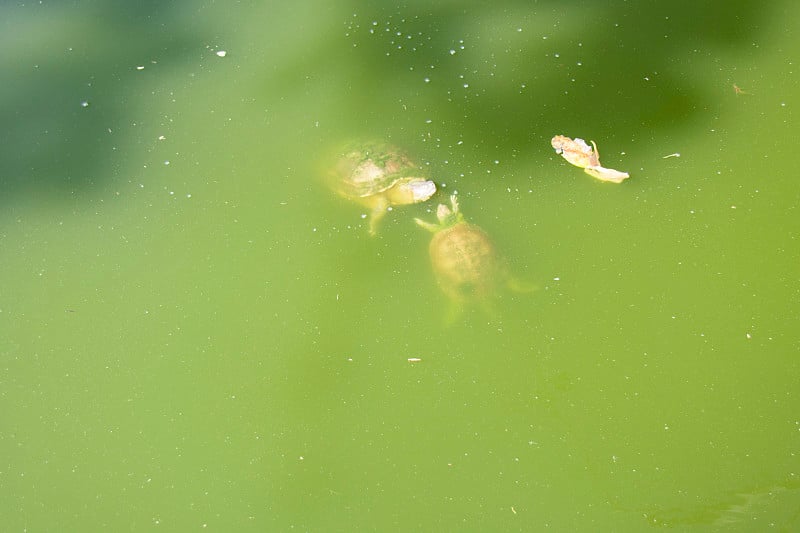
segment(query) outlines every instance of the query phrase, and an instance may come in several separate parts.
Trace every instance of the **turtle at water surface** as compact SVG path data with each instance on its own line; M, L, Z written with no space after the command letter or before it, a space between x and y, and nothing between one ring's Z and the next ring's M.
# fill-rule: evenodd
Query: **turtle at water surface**
M329 173L329 181L332 188L342 196L370 208L369 221L369 233L374 236L378 224L391 206L411 204L426 201L436 192L436 186L433 181L426 179L421 169L402 151L394 146L377 142L372 142L348 146L340 155L338 162Z
M454 304L454 314L459 313L467 304L478 304L491 316L495 315L492 303L504 287L519 292L530 292L534 289L510 276L507 264L500 255L487 233L476 225L466 222L459 208L457 197L453 194L450 199L450 206L440 204L437 209L437 225L415 218L417 224L434 233L429 246L429 253L432 266L438 282L442 290Z

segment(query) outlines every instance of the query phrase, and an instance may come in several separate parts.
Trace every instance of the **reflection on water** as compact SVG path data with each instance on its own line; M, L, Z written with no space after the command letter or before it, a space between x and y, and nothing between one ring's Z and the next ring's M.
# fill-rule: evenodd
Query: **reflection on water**
M714 531L745 531L762 530L791 531L800 521L800 480L795 476L789 485L775 485L746 492L731 494L728 498L704 505L698 505L694 507L643 513L650 525L667 527L684 526L712 526Z

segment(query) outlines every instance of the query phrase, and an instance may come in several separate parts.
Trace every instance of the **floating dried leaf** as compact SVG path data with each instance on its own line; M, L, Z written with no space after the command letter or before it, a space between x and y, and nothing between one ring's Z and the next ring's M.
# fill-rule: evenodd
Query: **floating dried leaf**
M583 168L586 173L598 179L609 182L618 183L629 177L628 173L606 168L601 165L599 159L599 152L595 143L591 141L592 145L591 147L582 139L578 138L572 139L562 135L556 135L551 140L551 144L556 151L560 155L571 164Z
M570 163L581 168L585 168L599 165L598 154L580 138L572 139L563 135L559 135L552 138L551 144L558 154L559 154Z

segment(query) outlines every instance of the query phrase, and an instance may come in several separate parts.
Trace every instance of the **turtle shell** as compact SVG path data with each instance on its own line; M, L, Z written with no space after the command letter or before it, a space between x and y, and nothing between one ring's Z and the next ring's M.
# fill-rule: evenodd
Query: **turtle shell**
M378 195L386 191L396 184L399 180L422 175L421 169L403 152L399 149L390 145L378 143L368 143L363 145L346 149L339 161L333 174L335 188L344 196L352 198L363 198Z
M464 222L460 222L451 227L435 233L431 241L429 249L432 265L442 290L452 299L459 302L485 300L494 296L503 277L504 267L495 247L487 234L480 227Z

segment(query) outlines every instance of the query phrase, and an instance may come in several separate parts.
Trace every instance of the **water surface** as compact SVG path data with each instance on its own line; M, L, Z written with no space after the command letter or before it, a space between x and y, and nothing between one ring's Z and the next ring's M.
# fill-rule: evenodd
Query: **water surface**
M790 531L800 523L798 363L800 296L794 107L799 95L794 54L800 12L791 2L690 4L551 2L354 4L307 1L296 4L149 3L127 11L115 3L30 4L1 7L3 59L0 201L0 506L7 531L118 530L642 531L658 526L690 531ZM430 235L412 223L457 191L465 217L490 233L516 275L540 287L536 293L504 293L495 319L474 308L447 325L448 302L436 285L426 253ZM335 196L318 179L333 146L354 138L386 139L414 153L441 187L431 203L394 209L371 239L362 208ZM549 145L556 133L596 140L605 165L632 174L620 185L599 182L563 161Z

